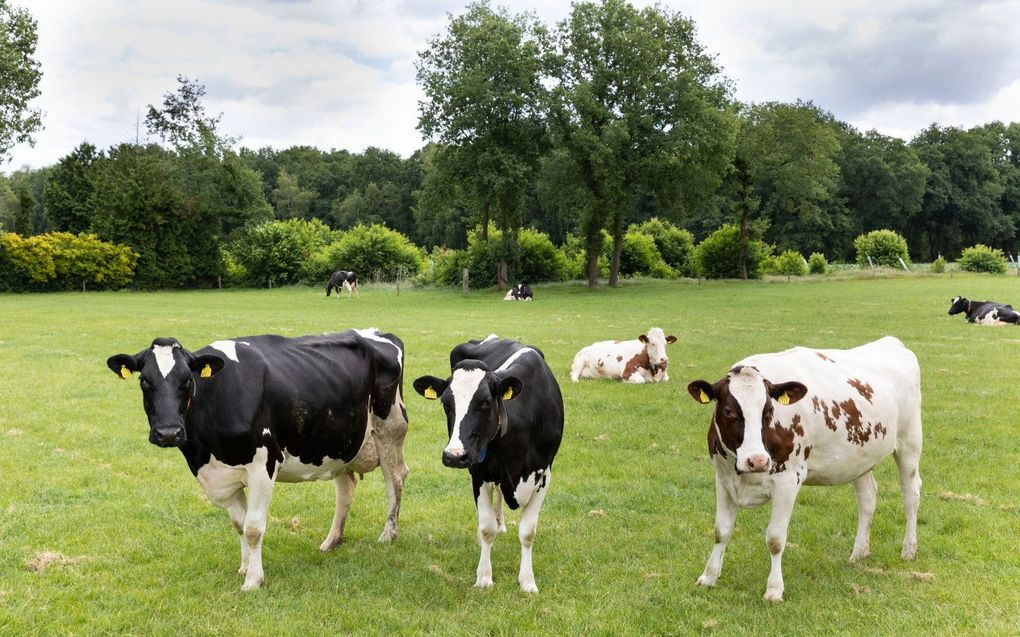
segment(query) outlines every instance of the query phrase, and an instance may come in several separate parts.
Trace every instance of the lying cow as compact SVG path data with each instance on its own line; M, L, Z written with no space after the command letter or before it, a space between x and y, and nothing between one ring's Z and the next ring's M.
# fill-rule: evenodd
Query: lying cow
M506 530L503 520L502 499L512 509L523 508L518 534L521 545L519 584L526 593L537 593L532 564L532 549L539 513L551 480L551 467L562 437L564 414L560 389L542 354L538 349L492 335L483 341L470 341L453 348L450 357L452 373L447 379L424 375L413 382L415 390L429 400L441 400L446 413L449 441L441 459L447 467L469 468L478 518L478 538L481 548L475 587L486 588L493 585L490 551L495 535Z
M1020 324L1020 315L1009 304L1002 304L991 301L972 301L960 295L951 300L951 306L948 312L949 315L964 313L968 322L989 325Z
M261 550L274 483L333 479L336 493L336 510L332 525L319 550L328 551L340 544L359 475L382 465L389 501L389 512L380 541L395 540L403 485L407 472L403 457L403 443L408 424L402 396L403 344L398 337L371 329L296 338L266 335L219 341L192 353L173 338L158 338L136 355L120 354L108 358L108 368L125 380L134 372L139 373L144 407L150 427L149 441L159 447L178 447L211 502L228 511L232 524L240 535L242 590L256 589L264 579Z
M329 297L331 292L335 290L338 299L340 298L341 290L347 290L349 299L355 291L360 299L360 292L358 289L358 283L357 276L354 272L341 270L333 273L326 286L326 296Z
M737 507L754 508L772 500L772 511L765 538L772 557L765 600L780 601L784 590L781 562L795 500L802 485L836 485L854 483L860 517L851 562L869 555L870 527L876 504L877 485L871 469L892 452L895 456L906 516L906 529L901 556L909 560L916 554L916 524L921 482L918 471L922 446L920 372L916 356L894 337L885 338L850 350L817 350L799 347L777 353L756 355L738 362L719 382L693 381L687 391L700 403L717 402L708 432L708 449L716 471L716 542L698 585L713 586L721 572L724 553L734 526Z
M666 345L676 342L676 336L666 336L661 328L653 327L647 333L640 335L638 339L627 341L604 341L595 343L580 350L574 357L571 368L571 380L577 383L580 378L607 378L618 379L633 383L657 382L668 381L668 357L666 353Z
M519 283L508 291L503 300L506 301L533 301L533 291L527 283Z

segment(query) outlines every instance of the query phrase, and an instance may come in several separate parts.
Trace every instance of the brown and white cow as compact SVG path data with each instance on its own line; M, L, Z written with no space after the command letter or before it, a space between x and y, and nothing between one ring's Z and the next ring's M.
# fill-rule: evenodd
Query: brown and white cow
M653 327L636 339L627 341L606 341L598 342L583 348L574 357L571 369L571 380L577 383L580 378L612 378L634 383L657 382L668 381L668 357L666 353L666 345L677 341L675 335L665 336L663 330L657 327Z
M688 391L700 404L717 401L708 434L708 450L716 470L716 541L698 585L713 586L720 574L725 550L734 526L737 507L754 508L772 501L772 512L765 536L772 560L764 599L781 601L784 589L781 561L795 500L802 485L837 485L853 483L860 513L851 562L869 555L870 527L876 504L877 485L871 469L892 452L896 459L906 517L906 529L901 556L910 560L916 553L916 523L920 492L919 461L922 447L920 373L916 356L897 339L889 336L850 350L820 350L798 347L777 353L754 355L739 362L714 385L700 379L689 384Z

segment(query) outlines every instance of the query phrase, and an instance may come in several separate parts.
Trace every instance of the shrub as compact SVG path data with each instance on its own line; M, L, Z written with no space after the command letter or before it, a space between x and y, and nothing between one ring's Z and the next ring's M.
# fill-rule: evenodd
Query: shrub
M632 230L625 233L621 246L620 269L620 276L644 275L659 278L676 278L677 274L663 259L653 237L647 234Z
M568 280L570 273L570 266L564 253L556 247L545 233L529 228L520 230L519 237L520 251L513 283L518 282L526 282L559 281Z
M490 227L488 240L482 240L478 228L468 232L468 249L463 251L443 250L433 251L433 259L436 270L434 279L438 285L460 285L462 281L462 270L467 267L470 272L470 285L476 288L496 285L502 233ZM575 266L565 252L557 249L545 233L526 227L519 232L516 262L508 264L510 283L569 280Z
M804 262L802 255L798 252L794 250L788 250L773 258L775 266L775 271L771 274L793 276L802 276L808 274L808 267Z
M334 238L334 233L318 219L306 220L296 218L280 221L270 221L243 228L228 249L232 258L247 274L246 282L259 286L267 285L271 281L276 285L300 282L305 273L306 263L315 253Z
M901 267L898 258L902 258L909 266L910 262L906 240L895 231L882 229L873 231L859 236L854 240L854 247L857 253L857 263L863 266L868 265L868 257L869 255L876 266Z
M811 254L808 259L808 270L810 274L825 274L829 268L828 263L824 255L816 252Z
M930 267L930 272L935 273L945 273L947 266L947 262L941 255L933 261Z
M139 255L128 246L102 241L94 235L84 233L76 235L64 232L56 232L27 237L8 232L0 236L0 290L19 291L66 290L80 288L83 283L94 288L119 288L131 282Z
M703 240L695 249L695 261L699 273L706 278L737 278L741 276L741 267L739 243L740 228L733 224L725 224ZM747 269L749 278L758 278L760 274L760 264L771 253L771 247L760 240L752 237L748 240Z
M1007 271L1007 262L1002 250L991 248L982 244L977 245L964 249L958 262L961 269L965 271L1001 274Z
M567 280L587 279L586 239L582 236L568 234L565 242L561 249L567 259L568 265ZM597 273L599 277L608 277L609 271L609 256L612 252L612 240L609 234L602 230L602 244L599 256L597 258Z
M367 281L377 275L386 280L394 280L400 272L405 276L415 277L423 267L423 256L419 249L403 234L379 224L366 226L360 224L342 233L337 241L321 247L308 260L303 272L303 280L311 284L325 284L332 272L341 269L354 271L362 281Z
M679 228L656 217L642 224L629 226L628 232L637 231L652 237L663 261L674 271L676 275L694 278L697 274L696 267L694 261L694 237L688 230Z

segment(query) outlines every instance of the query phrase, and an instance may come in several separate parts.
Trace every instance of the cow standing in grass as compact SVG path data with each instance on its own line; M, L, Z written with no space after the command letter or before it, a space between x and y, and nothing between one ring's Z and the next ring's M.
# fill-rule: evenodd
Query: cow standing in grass
M951 300L951 305L947 315L964 314L968 322L986 325L995 325L1020 324L1020 316L1011 305L998 303L993 301L972 301L960 295Z
M359 475L382 466L389 502L389 512L380 541L396 539L402 490L407 471L402 452L408 421L402 397L403 344L396 336L371 329L296 338L266 335L219 341L192 353L173 338L159 338L136 355L120 354L108 358L108 367L123 379L139 373L144 407L150 429L149 441L159 447L178 447L211 503L226 509L240 537L242 590L256 589L264 580L261 550L274 483L325 480L334 480L336 509L332 525L320 549L327 552L340 544Z
M357 275L351 271L338 271L333 273L326 286L326 296L329 297L332 291L336 291L336 298L340 298L342 290L347 290L349 299L355 291L360 299L360 292L358 288L358 282Z
M632 383L661 382L669 380L666 345L676 342L676 337L672 335L666 336L661 328L653 327L636 339L628 341L606 341L598 342L583 348L574 357L571 368L571 380L576 383L581 378L606 378L617 379Z
M868 556L870 527L876 504L877 485L871 469L891 452L896 458L906 518L906 531L901 554L904 559L913 559L917 549L916 524L920 493L919 460L922 446L920 372L916 357L896 338L888 337L850 350L817 350L799 347L778 353L755 355L740 361L716 384L700 380L689 383L688 391L699 403L717 402L708 432L708 449L716 471L716 542L698 585L713 586L720 574L725 550L733 530L737 507L754 508L771 501L773 508L765 537L772 561L764 599L777 602L783 595L782 556L795 500L802 485L854 485L860 515L851 561Z
M537 593L532 564L532 550L540 510L551 481L551 467L561 441L564 421L563 403L559 387L541 352L536 348L492 335L482 341L470 341L454 348L450 354L451 376L445 379L424 375L413 382L415 390L429 400L440 400L446 413L449 441L442 455L443 465L455 468L469 468L478 518L478 538L481 548L475 587L485 588L493 586L490 552L495 535L506 530L503 520L502 499L512 509L522 508L519 532L521 559L518 581L524 592Z

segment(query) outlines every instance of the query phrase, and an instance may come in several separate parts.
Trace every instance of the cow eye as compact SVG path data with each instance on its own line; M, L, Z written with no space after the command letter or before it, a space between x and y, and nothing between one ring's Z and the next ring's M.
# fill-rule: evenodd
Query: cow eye
M731 407L727 406L724 409L724 415L728 418L736 418L736 413Z
M483 411L487 411L487 410L491 409L491 402L490 400L486 400L482 402L480 406Z
M153 387L151 385L146 379L142 378L141 380L140 378L140 385L143 391L144 390L149 390Z

